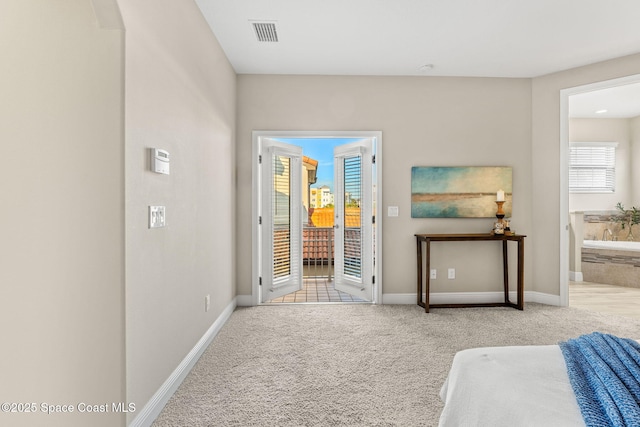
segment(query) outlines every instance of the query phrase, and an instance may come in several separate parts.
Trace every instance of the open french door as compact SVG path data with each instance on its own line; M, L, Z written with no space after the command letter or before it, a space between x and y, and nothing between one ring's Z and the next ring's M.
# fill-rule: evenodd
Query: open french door
M373 211L372 170L373 166L373 144L371 139L365 139L356 142L334 147L335 203L334 217L335 239L335 289L368 301L373 301L374 272Z
M261 177L262 183L261 241L263 258L261 264L261 303L302 289L302 222L302 148L265 137L262 141Z

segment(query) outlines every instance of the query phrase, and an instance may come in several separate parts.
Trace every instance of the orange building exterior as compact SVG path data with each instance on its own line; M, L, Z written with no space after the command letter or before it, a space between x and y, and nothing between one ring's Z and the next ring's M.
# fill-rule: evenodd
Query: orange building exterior
M309 218L308 225L312 227L333 227L334 223L334 208L309 208ZM345 222L345 227L349 228L354 227L360 227L360 207L349 207L344 210L346 215Z

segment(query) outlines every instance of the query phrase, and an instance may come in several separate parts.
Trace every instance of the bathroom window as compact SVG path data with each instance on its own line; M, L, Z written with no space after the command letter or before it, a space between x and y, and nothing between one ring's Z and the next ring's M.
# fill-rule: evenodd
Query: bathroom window
M615 192L615 154L617 143L607 142L581 142L579 143L570 143L570 154L569 159L570 163L569 174L569 190L573 193L608 193Z

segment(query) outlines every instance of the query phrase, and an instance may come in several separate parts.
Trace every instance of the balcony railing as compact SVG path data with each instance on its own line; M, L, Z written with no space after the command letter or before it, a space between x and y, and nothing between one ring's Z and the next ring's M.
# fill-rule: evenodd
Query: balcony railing
M332 281L332 273L335 262L334 227L303 227L303 259L304 277L317 276L326 276L328 281ZM360 278L361 270L361 231L359 227L352 227L345 229L344 266L345 273Z
M304 276L326 276L331 282L334 260L334 231L333 227L303 227L303 254Z

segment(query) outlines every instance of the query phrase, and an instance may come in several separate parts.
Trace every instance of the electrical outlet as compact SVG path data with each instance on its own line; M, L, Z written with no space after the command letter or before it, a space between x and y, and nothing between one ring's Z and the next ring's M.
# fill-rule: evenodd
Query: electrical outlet
M430 279L437 279L437 270L435 269L431 269L430 272Z
M448 271L448 279L455 279L455 268L449 268Z
M206 295L205 298L205 312L208 312L210 307L210 295Z

